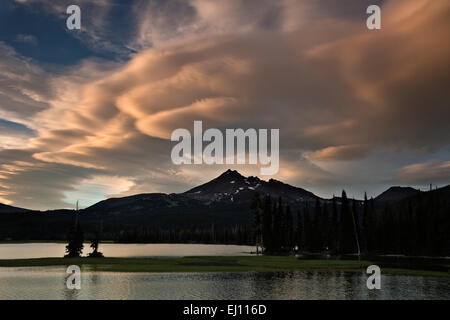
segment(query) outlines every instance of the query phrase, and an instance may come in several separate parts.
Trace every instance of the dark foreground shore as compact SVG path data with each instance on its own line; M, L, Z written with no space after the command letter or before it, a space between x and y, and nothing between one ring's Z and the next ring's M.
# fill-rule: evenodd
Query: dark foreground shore
M231 257L217 256L202 257L160 258L53 258L0 260L0 267L33 267L77 265L86 270L116 272L246 272L250 271L271 272L307 271L325 272L332 271L355 272L365 272L369 265L376 264L380 266L382 274L419 276L450 277L450 264L434 265L432 269L425 270L419 266L415 268L410 266L393 265L389 263L369 261L345 260L304 260L289 256L235 256Z

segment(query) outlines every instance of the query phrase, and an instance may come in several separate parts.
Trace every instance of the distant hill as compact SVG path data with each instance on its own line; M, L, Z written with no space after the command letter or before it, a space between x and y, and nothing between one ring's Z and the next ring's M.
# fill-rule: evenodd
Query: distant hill
M416 189L410 187L406 187L394 186L388 189L375 198L376 201L384 202L397 201L402 200L402 199L416 195L420 193L420 191Z
M0 214L3 213L15 213L26 212L31 211L26 209L11 206L3 204L0 203Z

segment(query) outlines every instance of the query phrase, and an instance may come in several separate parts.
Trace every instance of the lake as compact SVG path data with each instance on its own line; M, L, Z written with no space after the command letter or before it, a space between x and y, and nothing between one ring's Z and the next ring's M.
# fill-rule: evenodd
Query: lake
M450 279L444 278L381 275L382 290L368 290L366 286L367 274L363 273L333 272L310 272L302 271L290 272L194 273L129 273L96 271L92 269L83 269L81 276L81 290L70 290L66 288L66 267L62 266L53 267L26 267L0 268L0 299L186 299L445 299L450 300ZM255 247L226 245L172 244L107 244L100 245L100 250L108 257L170 257L193 256L222 256L249 255ZM40 258L45 257L63 257L65 247L65 243L27 243L23 244L0 244L0 259Z
M250 255L250 251L255 251L255 247L231 245L216 245L194 244L129 244L101 243L98 249L107 257L171 257L194 256L231 256ZM0 244L0 259L23 259L53 257L64 257L66 243L12 243L10 244ZM86 255L90 252L89 243L85 243L83 254Z
M368 290L366 286L367 275L363 273L329 272L279 272L275 273L259 272L231 273L133 273L82 271L81 290L68 290L65 283L67 274L65 267L25 267L21 268L0 268L0 299L161 299L446 299L450 299L450 280L426 277L394 276L382 276L381 281L382 286L380 290Z

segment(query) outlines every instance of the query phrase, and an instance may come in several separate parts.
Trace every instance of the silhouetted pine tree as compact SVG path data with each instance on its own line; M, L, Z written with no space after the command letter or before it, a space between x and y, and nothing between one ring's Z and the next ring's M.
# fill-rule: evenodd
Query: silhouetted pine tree
M304 224L305 244L305 249L310 250L312 249L313 241L313 236L312 234L313 230L310 216L308 204L306 202L304 210Z
M334 252L339 253L340 251L339 247L340 249L339 242L340 244L339 237L339 232L340 228L339 224L337 207L336 200L335 196L333 195L332 204L332 208L331 229L331 240L332 238L331 247L333 248Z
M297 245L299 250L303 250L305 245L304 220L304 216L300 210L298 210L297 215L297 220L296 235Z
M342 254L352 254L358 251L355 244L354 229L354 224L352 220L352 214L345 191L343 189L342 193L341 216L341 230L342 228L341 237L341 246L340 250Z
M286 206L285 219L285 244L285 248L287 252L291 252L293 250L295 239L294 241L294 236L293 219L289 205Z
M332 242L331 236L331 232L330 219L328 209L328 204L324 203L321 214L321 220L322 226L321 224L322 231L321 233L323 237L323 246L326 250L330 250L331 248L331 240Z
M261 201L259 195L260 194L256 192L254 196L251 204L251 208L253 215L253 226L255 243L256 245L261 244L262 244L262 219L261 214L262 216L261 207Z
M273 239L273 250L277 252L281 251L282 243L282 221L283 217L282 210L282 203L281 196L278 201L274 206L273 215L273 227L272 231Z
M78 218L78 214L76 211L73 221L72 226L69 232L67 237L68 243L66 247L66 253L65 257L72 258L81 256L84 245L83 244L84 238L84 234L79 223Z
M356 200L354 199L353 198L352 205L352 214L353 228L354 238L358 255L360 255L360 245L359 241L360 237L359 218L359 217Z
M311 245L313 250L316 251L322 250L323 247L322 242L323 238L321 224L322 224L321 219L321 217L322 213L320 200L317 197L316 199L314 213L312 229L312 243Z
M89 254L89 257L103 257L103 253L98 251L98 247L100 242L100 234L97 230L97 232L95 232L94 237L91 241L90 247L91 247L93 251Z
M269 195L265 195L264 203L262 213L262 231L263 245L265 250L268 251L272 251L273 244L272 237L272 210L271 199Z

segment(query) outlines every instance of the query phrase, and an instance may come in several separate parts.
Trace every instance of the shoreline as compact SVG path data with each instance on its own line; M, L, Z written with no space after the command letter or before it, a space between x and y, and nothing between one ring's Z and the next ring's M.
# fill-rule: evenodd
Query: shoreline
M443 271L416 269L389 265L383 266L383 262L378 262L350 260L304 260L289 256L193 256L191 257L149 258L91 258L87 257L75 258L47 258L25 259L14 259L0 260L0 267L10 268L15 267L44 267L78 265L82 270L112 272L145 272L152 273L175 272L291 272L295 271L316 272L365 272L369 265L376 264L380 266L382 275L394 275L417 276L450 278L450 268L447 264L440 267L448 272Z

